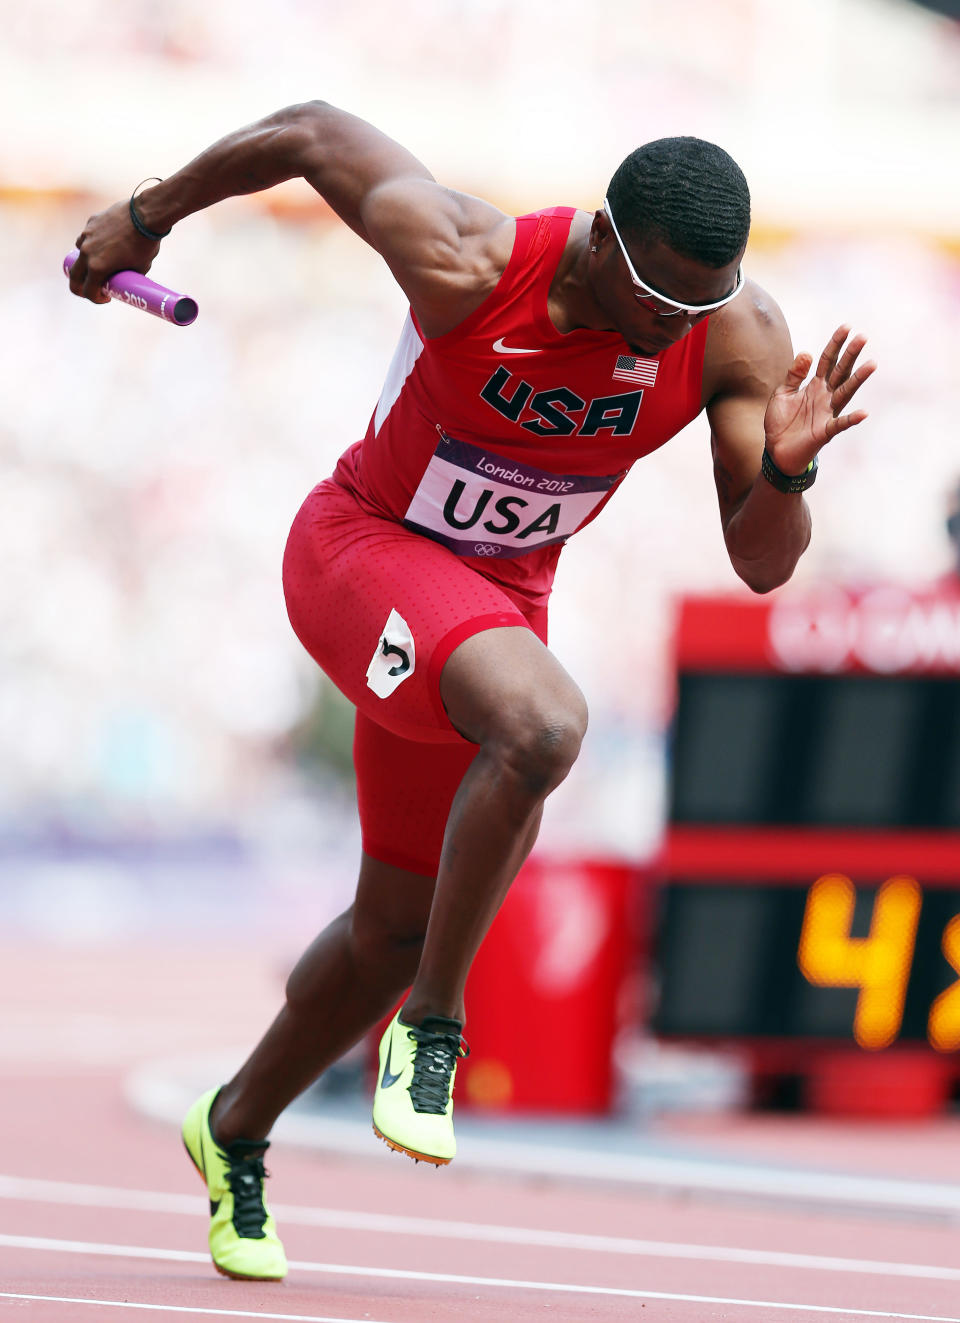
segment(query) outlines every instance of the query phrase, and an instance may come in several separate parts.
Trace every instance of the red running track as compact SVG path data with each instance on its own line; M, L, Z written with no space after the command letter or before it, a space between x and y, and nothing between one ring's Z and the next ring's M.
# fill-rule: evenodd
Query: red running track
M416 1166L371 1139L369 1160L285 1149L271 1150L270 1196L292 1265L285 1284L230 1283L216 1275L206 1256L205 1196L173 1130L135 1116L122 1096L123 1069L164 1038L165 1027L143 1010L143 1049L121 1041L108 1051L109 1025L100 1023L102 1051L81 1057L62 1034L64 993L39 1000L25 1020L4 984L26 974L24 953L9 951L0 967L0 991L12 1013L0 1042L4 1158L0 1168L0 1319L57 1323L118 1319L277 1319L364 1323L411 1323L549 1320L559 1323L630 1319L687 1323L874 1318L960 1321L958 1230L944 1223L834 1215L773 1205L760 1209L627 1189ZM76 1004L88 1018L100 992L134 985L129 969L75 955ZM251 992L249 1006L231 1002L230 1013L245 1023L263 1010ZM142 950L130 959L143 975L150 961ZM169 970L170 948L156 957ZM71 978L60 956L57 977ZM124 1022L137 1015L126 999Z

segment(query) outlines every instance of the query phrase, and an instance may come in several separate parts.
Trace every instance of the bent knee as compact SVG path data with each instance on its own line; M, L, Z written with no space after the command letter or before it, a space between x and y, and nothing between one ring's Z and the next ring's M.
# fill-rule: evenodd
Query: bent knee
M489 746L522 781L525 789L535 795L546 794L562 782L578 757L587 727L587 706L578 689L564 704L532 704L506 721Z

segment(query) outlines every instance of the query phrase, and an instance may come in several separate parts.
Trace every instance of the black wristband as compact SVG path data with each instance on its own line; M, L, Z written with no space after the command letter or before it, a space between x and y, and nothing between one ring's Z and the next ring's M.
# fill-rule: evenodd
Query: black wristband
M167 231L160 233L152 231L146 226L136 210L135 201L137 191L145 183L150 182L155 179L158 183L163 181L157 177L152 177L142 181L136 187L131 195L129 202L129 211L131 222L136 230L144 237L154 242L158 242L169 235L172 230L171 226Z
M761 471L766 480L779 491L786 494L802 493L810 488L815 482L818 469L818 456L814 458L800 475L789 475L782 472L774 462L765 447L762 454Z

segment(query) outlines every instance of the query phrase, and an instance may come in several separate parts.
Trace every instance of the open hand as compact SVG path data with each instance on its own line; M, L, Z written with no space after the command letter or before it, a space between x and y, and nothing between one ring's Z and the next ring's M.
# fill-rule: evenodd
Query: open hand
M843 324L837 330L822 353L814 376L804 385L813 357L805 351L797 354L783 384L774 393L767 406L764 422L767 450L777 467L786 474L801 474L821 449L839 433L864 421L868 414L862 410L844 413L856 392L874 371L877 365L872 360L856 366L857 360L866 343L866 338L858 334L848 341L851 329Z

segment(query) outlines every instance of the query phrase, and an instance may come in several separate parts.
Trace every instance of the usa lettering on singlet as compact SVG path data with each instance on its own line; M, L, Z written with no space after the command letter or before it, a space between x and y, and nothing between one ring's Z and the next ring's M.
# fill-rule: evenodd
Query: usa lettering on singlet
M565 541L594 510L623 473L603 476L563 475L544 471L447 435L438 425L439 441L402 520L405 526L442 543L461 557L515 557L540 547Z
M549 298L552 281L565 251L575 210L550 208L518 219L511 257L495 289L461 324L440 337L426 337L412 309L408 314L384 386L364 439L342 456L335 479L354 493L364 508L445 545L495 582L521 592L525 600L547 603L562 544L598 515L636 460L656 450L692 420L701 409L702 369L708 318L654 359L641 358L615 331L580 328L562 335L550 318Z

